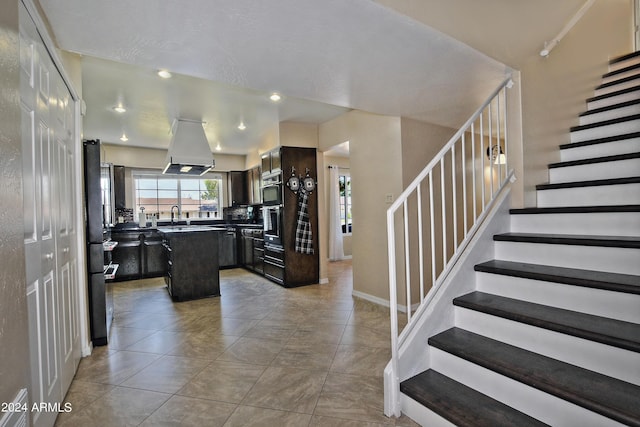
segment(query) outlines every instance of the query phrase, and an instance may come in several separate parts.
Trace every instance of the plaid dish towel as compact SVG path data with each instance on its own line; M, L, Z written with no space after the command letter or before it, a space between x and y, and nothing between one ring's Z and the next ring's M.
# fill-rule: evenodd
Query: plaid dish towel
M298 194L298 211L296 233L296 238L295 251L304 254L314 254L312 232L310 220L308 213L308 201L309 193L301 187Z

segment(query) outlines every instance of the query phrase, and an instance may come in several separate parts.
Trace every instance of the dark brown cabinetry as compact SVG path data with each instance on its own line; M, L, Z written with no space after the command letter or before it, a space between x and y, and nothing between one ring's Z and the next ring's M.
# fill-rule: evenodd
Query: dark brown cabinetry
M296 233L298 213L298 196L286 186L283 191L282 207L274 210L280 218L270 218L272 224L277 222L281 226L278 233L281 244L268 243L264 247L264 273L266 277L286 287L292 287L317 283L319 279L318 234L318 217L317 190L309 193L307 203L307 209L312 232L313 254L302 253L296 252ZM308 169L310 178L316 181L317 177L316 148L282 147L267 154L271 170L271 176L280 172L280 180L285 182L294 167L297 175L304 177ZM263 175L264 171L265 157L263 157Z
M249 197L247 189L246 171L230 171L229 174L229 178L230 198L231 206L236 206L245 205L249 204Z
M166 264L162 247L162 238L156 230L135 229L131 230L111 231L111 240L118 243L111 253L111 262L119 265L114 281L129 280L150 277L158 277L164 275Z
M114 203L115 209L126 209L125 178L125 166L113 165L114 181Z
M279 172L282 170L281 153L280 149L277 149L266 153L261 156L261 163L262 167L261 169L262 175L271 175Z
M250 200L250 204L262 204L262 197L261 186L262 182L261 177L261 166L257 166L247 171L248 182L251 182L251 188L250 193L251 195Z
M241 230L241 251L241 264L243 267L262 275L264 272L264 248L263 229L246 228Z
M163 239L163 245L166 256L166 270L165 281L170 295L174 301L181 301L220 295L219 276L218 243L220 233L224 233L225 229L197 230L191 230L177 231L169 229L159 229Z
M261 188L261 170L260 165L251 169L244 171L233 171L229 172L229 186L231 198L231 206L235 206L259 204L262 203Z

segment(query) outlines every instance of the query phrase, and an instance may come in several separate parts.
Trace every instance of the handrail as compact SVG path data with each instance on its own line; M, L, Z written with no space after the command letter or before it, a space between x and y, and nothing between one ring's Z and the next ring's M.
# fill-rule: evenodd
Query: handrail
M513 81L508 77L499 85L400 195L387 211L391 333L391 370L390 383L386 390L389 394L385 399L385 414L400 416L399 394L399 350L419 318L424 313L464 250L492 207L498 195L513 178L513 171L508 171L508 126L507 89L512 87ZM404 272L407 324L402 332L398 333L398 272ZM430 270L431 287L425 296L425 279L427 266ZM396 247L396 227L402 231L403 244ZM411 254L412 243L418 246L417 269L414 265L416 256ZM412 302L415 293L419 293L418 307L414 310ZM426 228L429 232L428 247L424 245L423 233ZM397 252L405 251L400 260L404 264L404 268L398 265ZM412 274L416 274L420 286L412 286ZM410 222L417 225L417 232L411 233ZM485 151L491 160L485 163ZM400 225L397 216L400 211L402 216ZM424 217L425 211L430 216L427 222ZM457 211L462 210L460 219ZM428 197L423 197L423 193L428 193ZM425 263L425 258L429 259L430 263ZM435 185L438 178L440 183Z
M572 17L565 25L562 29L557 36L552 39L551 42L544 42L544 48L540 52L540 56L547 57L553 49L575 25L582 17L593 4L596 0L587 0L583 5Z

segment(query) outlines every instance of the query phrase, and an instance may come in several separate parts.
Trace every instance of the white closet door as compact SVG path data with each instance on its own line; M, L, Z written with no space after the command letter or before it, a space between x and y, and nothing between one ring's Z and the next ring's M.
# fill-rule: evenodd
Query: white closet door
M73 208L73 179L74 144L73 101L70 93L47 51L27 10L20 3L20 46L21 58L20 91L22 114L24 204L23 209L25 222L24 239L25 246L31 371L30 404L53 403L61 402L71 382L79 360L80 348L77 307L79 289L75 279L77 266ZM52 426L57 412L32 411L30 415L34 426Z

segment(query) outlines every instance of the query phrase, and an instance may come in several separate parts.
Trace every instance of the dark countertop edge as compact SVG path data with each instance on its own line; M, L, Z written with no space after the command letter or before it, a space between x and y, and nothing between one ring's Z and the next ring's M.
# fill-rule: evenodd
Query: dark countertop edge
M170 226L166 227L158 227L157 231L161 233L183 233L206 232L222 232L226 231L226 227L210 226L178 226L173 228Z
M264 224L243 224L223 223L221 224L192 224L189 226L193 227L226 228L232 227L243 228L262 229ZM133 232L156 231L162 229L171 228L171 225L159 225L156 227L132 227L110 228L109 231L113 233L129 232ZM190 227L184 224L180 224L173 227Z

